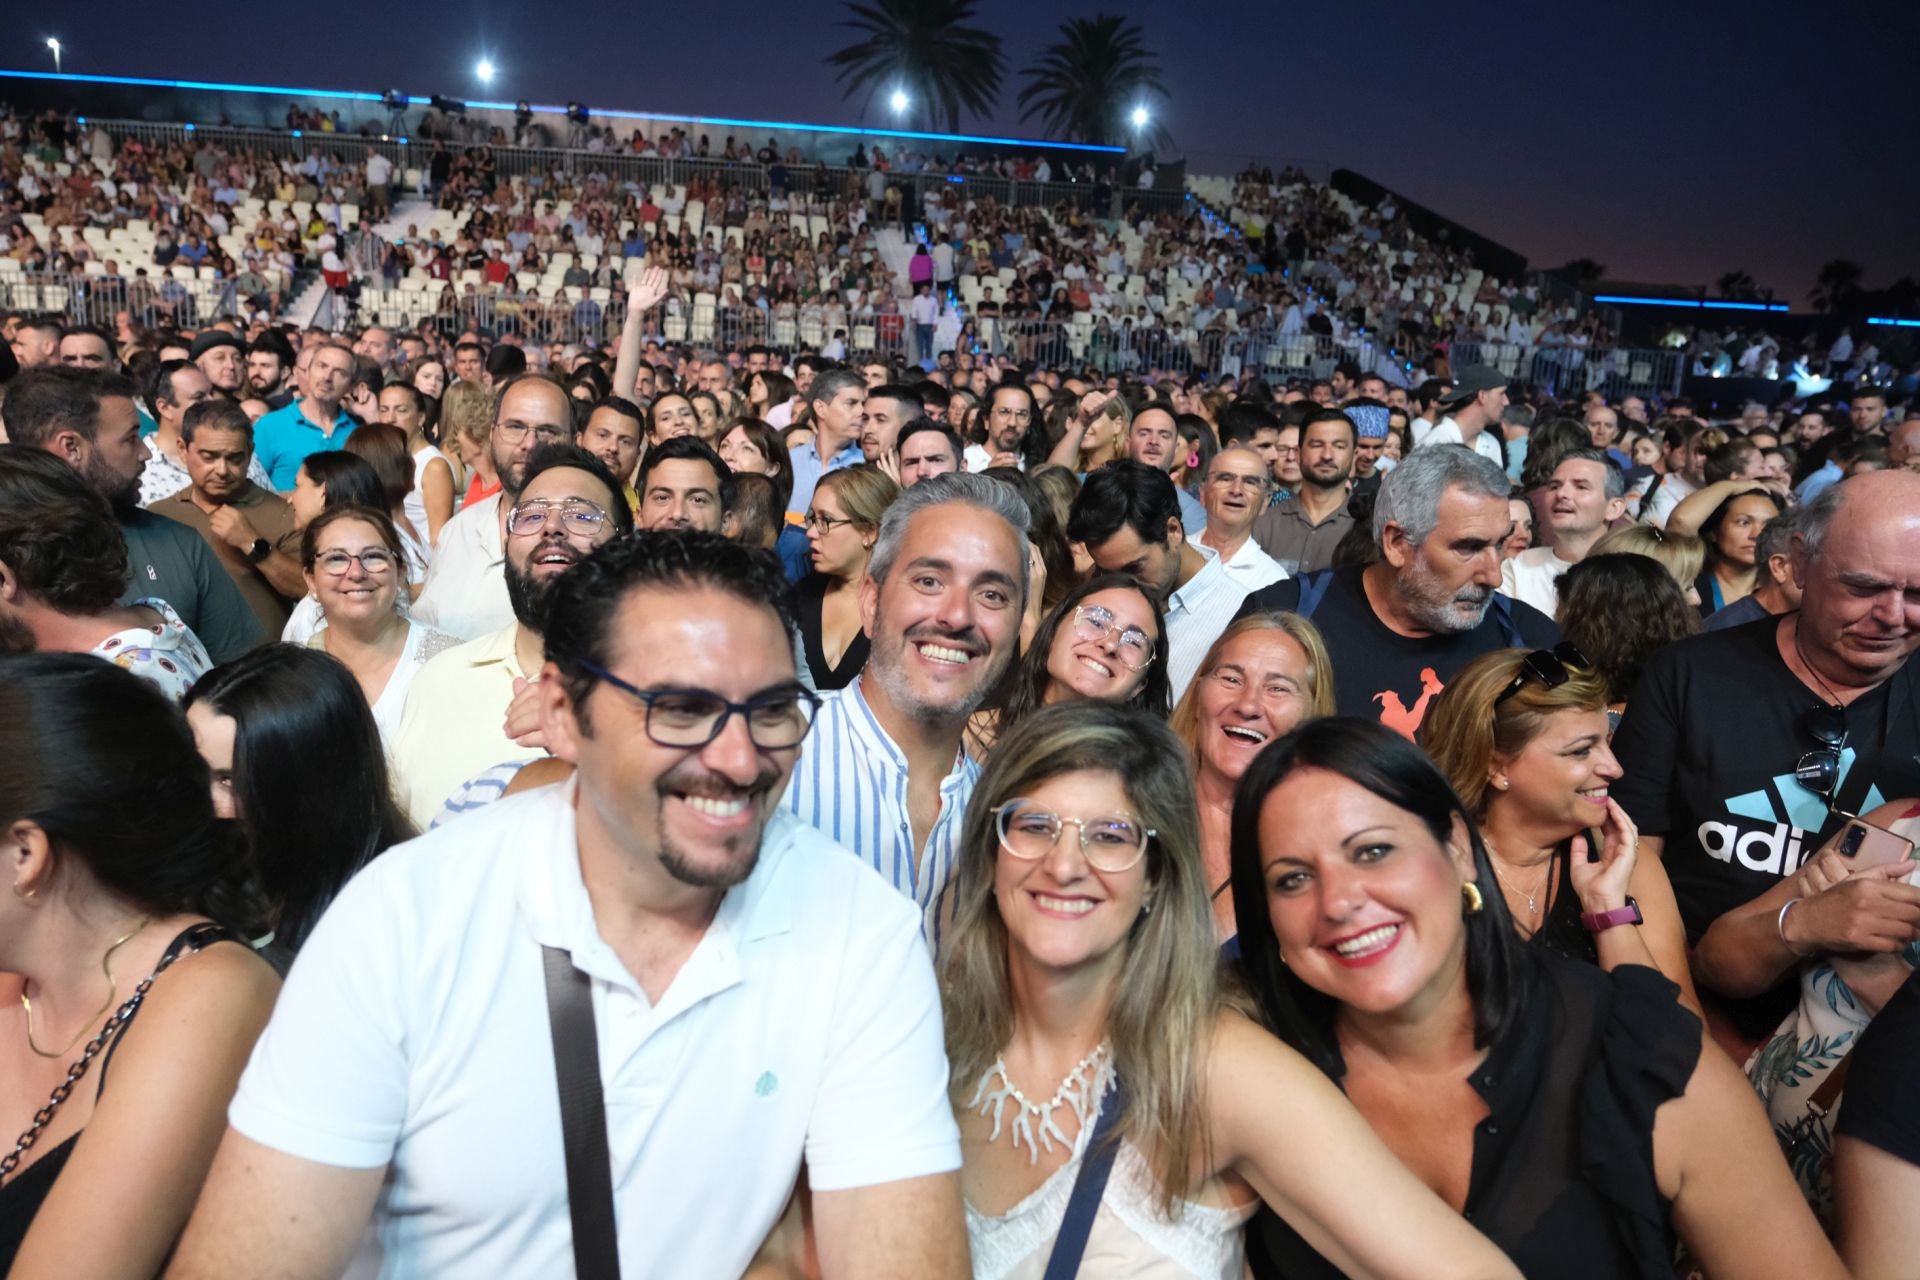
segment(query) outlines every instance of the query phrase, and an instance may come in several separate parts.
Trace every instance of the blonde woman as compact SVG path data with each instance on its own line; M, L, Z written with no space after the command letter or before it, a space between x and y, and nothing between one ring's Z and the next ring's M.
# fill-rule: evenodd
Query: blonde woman
M496 398L491 390L474 382L458 381L448 387L443 398L441 438L451 446L449 460L456 463L456 488L463 492L462 507L483 500L500 491L500 484L491 455L490 440Z
M1674 578L1688 604L1698 608L1701 602L1696 583L1705 565L1705 545L1699 538L1684 534L1667 532L1653 525L1633 524L1608 534L1589 550L1588 558L1610 554L1635 554L1655 560Z
M1045 708L1009 728L982 774L967 815L942 978L953 1105L961 1128L970 1241L975 1275L1033 1280L1053 1262L1070 1274L1167 1277L1242 1275L1244 1222L1263 1202L1355 1276L1518 1276L1502 1256L1396 1160L1327 1078L1233 1008L1215 979L1215 954L1189 776L1177 738L1156 719L1103 702L1082 700ZM1073 1188L1084 1177L1098 1194L1084 1234L1063 1229Z
M1085 474L1126 455L1126 441L1131 423L1131 408L1117 390L1091 390L1082 396L1059 442L1053 449L1047 461Z
M1234 906L1229 888L1231 812L1235 787L1254 757L1269 742L1287 734L1306 721L1335 713L1332 663L1321 634L1310 621L1294 613L1262 612L1235 621L1217 638L1202 661L1199 672L1172 713L1170 725L1186 747L1193 772L1198 808L1201 853L1217 935L1222 942L1235 936Z

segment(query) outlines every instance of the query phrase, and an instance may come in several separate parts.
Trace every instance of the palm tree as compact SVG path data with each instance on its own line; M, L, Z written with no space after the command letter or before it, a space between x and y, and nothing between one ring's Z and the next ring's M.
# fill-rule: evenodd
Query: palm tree
M1149 51L1142 27L1121 17L1099 14L1092 19L1071 19L1060 27L1061 40L1043 49L1023 73L1028 82L1017 95L1023 121L1037 116L1050 136L1108 145L1127 143L1134 130L1129 115L1149 95L1167 97L1157 56ZM1165 147L1171 140L1164 127L1156 125L1150 134L1156 145Z
M1809 296L1816 310L1830 312L1844 308L1861 292L1864 270L1858 263L1844 259L1835 259L1823 264L1818 273L1815 287Z
M1751 274L1744 270L1734 270L1723 274L1717 279L1716 288L1719 296L1726 299L1744 301L1758 299L1759 289L1757 282Z
M1569 262L1559 269L1560 273L1569 277L1579 285L1584 286L1595 284L1605 276L1607 266L1586 256Z
M931 127L958 133L963 111L978 116L990 115L996 106L1005 64L1000 35L969 23L975 16L973 0L875 0L871 3L848 3L853 17L838 24L862 33L865 38L828 56L827 63L839 69L836 81L844 86L843 100L864 89L868 103L875 92L905 92L913 118Z

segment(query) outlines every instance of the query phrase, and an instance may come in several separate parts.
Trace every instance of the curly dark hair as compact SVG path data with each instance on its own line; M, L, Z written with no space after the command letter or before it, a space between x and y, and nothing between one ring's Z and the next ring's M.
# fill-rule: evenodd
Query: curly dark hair
M128 581L128 552L125 539L105 498L62 461L42 450L21 444L0 445L0 558L16 576L21 588L60 613L97 614L113 606Z
M1558 620L1565 639L1573 643L1606 680L1609 702L1626 702L1651 656L1667 645L1698 633L1702 627L1698 611L1687 603L1672 575L1656 560L1634 554L1605 554L1588 557L1560 576Z

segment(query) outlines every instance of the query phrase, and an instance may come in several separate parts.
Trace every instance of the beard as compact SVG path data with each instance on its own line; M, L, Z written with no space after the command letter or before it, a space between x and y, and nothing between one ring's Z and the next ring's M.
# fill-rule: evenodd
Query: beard
M37 650L37 638L31 629L17 615L0 607L0 654L17 654L32 653Z
M82 477L108 501L117 517L124 517L138 509L141 485L139 472L130 478L108 467L96 453L89 456L81 472Z
M508 597L514 616L520 623L536 633L543 633L545 614L559 575L537 576L529 571L521 571L509 557L504 565Z
M724 856L718 864L700 860L670 837L665 822L666 802L675 792L736 792L736 784L716 778L691 760L662 775L655 783L657 802L657 843L662 867L679 882L701 889L726 890L747 880L755 868L765 827L764 818L750 830L727 838L719 844ZM758 802L781 781L780 770L766 766L748 788L750 805ZM716 785L701 785L710 778Z
M1011 650L996 654L976 629L951 632L929 625L911 627L905 632L882 633L873 639L869 661L862 678L871 678L900 711L919 724L946 725L966 720L988 702L997 691L1013 657ZM956 647L985 651L986 656L973 659L981 667L971 688L953 691L945 701L921 695L906 674L904 656L908 645L919 641L954 642Z
M1442 584L1417 554L1413 562L1399 577L1399 590L1409 613L1424 626L1438 634L1457 634L1473 630L1482 623L1495 589L1472 583L1451 590Z

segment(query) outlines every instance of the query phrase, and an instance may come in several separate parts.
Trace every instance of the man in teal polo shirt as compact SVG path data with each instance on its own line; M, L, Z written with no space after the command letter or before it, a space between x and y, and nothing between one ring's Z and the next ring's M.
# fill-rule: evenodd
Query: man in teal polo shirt
M341 407L351 381L355 357L347 346L329 341L315 349L308 364L305 398L264 415L254 424L255 452L270 476L273 488L282 494L293 490L301 463L313 453L341 449L356 423Z

